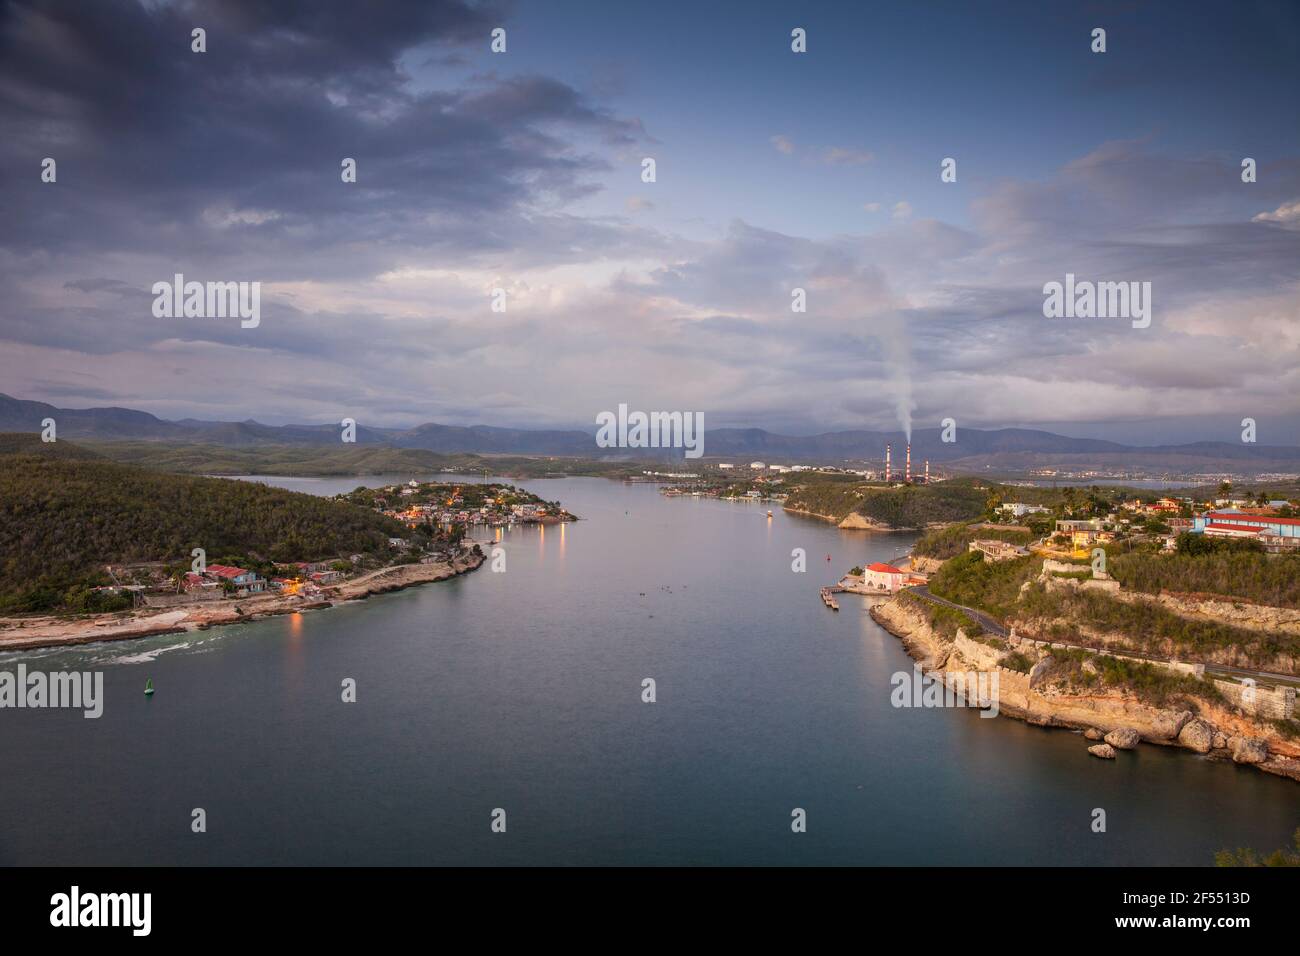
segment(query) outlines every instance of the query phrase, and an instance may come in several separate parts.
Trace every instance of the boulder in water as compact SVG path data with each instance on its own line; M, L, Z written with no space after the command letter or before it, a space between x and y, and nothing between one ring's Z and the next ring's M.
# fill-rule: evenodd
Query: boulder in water
M1199 719L1193 719L1185 724L1181 729L1178 735L1179 743L1199 753L1208 753L1213 745L1214 729L1204 721Z
M1122 727L1116 729L1105 735L1104 741L1116 748L1125 750L1134 748L1140 740L1140 734L1133 728Z
M1264 740L1256 738L1235 737L1230 740L1233 761L1242 764L1256 764L1261 763L1268 759L1268 749Z

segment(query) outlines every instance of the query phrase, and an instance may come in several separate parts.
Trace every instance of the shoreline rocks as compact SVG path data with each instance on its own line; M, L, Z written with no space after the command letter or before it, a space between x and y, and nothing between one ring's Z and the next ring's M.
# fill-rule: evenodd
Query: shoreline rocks
M1212 749L1214 737L1214 730L1204 721L1197 718L1186 723L1181 729L1177 738L1180 744L1198 753L1205 754Z
M183 633L309 610L329 608L337 601L349 601L443 580L475 570L486 561L482 549L477 545L447 562L391 566L358 579L323 589L321 600L309 601L300 596L269 594L239 598L239 604L213 601L143 612L137 611L69 620L52 617L36 621L17 619L0 619L0 651L24 651L53 647L135 639L173 633Z
M1179 734L1187 722L1191 720L1193 716L1190 711L1184 711L1177 713L1164 713L1154 721L1152 729L1153 735L1164 740L1171 741L1177 739Z
M1134 750L1138 743L1177 747L1216 759L1256 767L1265 772L1300 782L1300 745L1293 739L1276 735L1271 727L1222 702L1195 699L1196 713L1189 709L1167 709L1124 691L1100 692L1053 685L1049 648L1020 645L1033 661L1027 673L991 663L976 645L961 633L949 640L934 630L923 607L898 597L870 610L871 618L900 640L906 652L928 672L996 672L999 676L999 714L1037 726L1070 728L1097 743L1087 749L1100 759L1113 759L1118 750Z
M1233 762L1240 764L1259 764L1265 762L1268 758L1268 751L1266 743L1262 740L1257 738L1234 737L1229 740L1229 746Z
M1135 748L1141 738L1137 730L1127 727L1120 727L1103 736L1106 743L1118 749L1127 750Z

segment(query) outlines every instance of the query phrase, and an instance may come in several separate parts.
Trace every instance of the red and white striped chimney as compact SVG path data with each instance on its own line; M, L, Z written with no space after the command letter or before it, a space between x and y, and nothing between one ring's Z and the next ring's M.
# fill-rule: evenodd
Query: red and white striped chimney
M887 443L886 448L884 480L887 482L891 480L891 454L892 450L891 445Z
M911 483L911 447L909 442L906 446L905 469L905 476L904 481L907 483Z
M927 486L930 481L930 464L928 460L925 460L924 465L924 481Z

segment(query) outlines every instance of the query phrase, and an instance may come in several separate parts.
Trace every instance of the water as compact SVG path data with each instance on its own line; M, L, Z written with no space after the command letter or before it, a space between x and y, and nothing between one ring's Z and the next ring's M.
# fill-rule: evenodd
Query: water
M1060 488L1070 487L1085 489L1093 485L1100 487L1127 487L1140 490L1171 490L1210 486L1217 483L1208 478L1198 481L1156 478L1075 478L1041 479L1015 479L1013 484L1047 488L1055 487Z
M335 608L191 634L0 657L0 668L99 668L105 674L105 716L95 721L67 711L0 710L0 864L1208 864L1221 846L1280 847L1300 822L1300 787L1262 773L1147 745L1107 763L1088 756L1081 736L959 710L893 709L889 676L911 666L898 641L871 622L859 598L843 594L838 615L823 607L816 591L852 565L894 557L912 536L841 532L827 524L749 505L694 498L663 499L652 486L573 478L516 482L583 515L581 523L502 532L507 573L476 573ZM350 478L318 483L321 494L351 489L365 480ZM790 832L791 810L807 810L808 833ZM640 702L645 677L657 680L657 704ZM192 809L207 811L207 833L190 832ZM490 832L492 810L506 809L507 833ZM341 702L341 680L357 681L357 703ZM795 547L807 551L808 573L790 571ZM1090 832L1093 808L1107 813L1107 833ZM151 700L141 693L148 676L158 690Z

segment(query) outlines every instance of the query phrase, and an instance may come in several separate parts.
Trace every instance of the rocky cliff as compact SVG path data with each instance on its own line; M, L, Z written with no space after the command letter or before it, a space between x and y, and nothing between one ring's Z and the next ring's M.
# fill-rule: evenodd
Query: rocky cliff
M1176 746L1221 759L1258 766L1265 771L1300 780L1300 740L1283 736L1273 722L1255 717L1213 695L1182 694L1161 706L1131 691L1114 688L1076 686L1063 662L1038 643L1013 637L1004 642L987 643L971 639L961 629L951 641L935 631L925 610L915 600L900 596L871 610L872 617L891 633L900 638L909 655L933 676L979 672L998 673L998 711L1040 726L1055 726L1085 731L1093 740L1105 736L1111 746L1126 750L1138 740L1164 746ZM1007 662L1029 667L1028 673L1005 666Z
M1108 597L1129 604L1150 604L1158 606L1189 620L1207 620L1256 632L1268 638L1275 635L1282 638L1300 636L1300 611L1217 599L1203 599L1165 594L1155 596L1123 589L1116 580L1073 579L1051 575L1048 561L1039 580L1050 592L1105 591ZM1206 646L1197 649L1198 659L1205 663L1264 670L1286 674L1300 672L1300 657L1289 648L1291 641L1268 641L1263 653L1247 654L1242 646ZM1029 633L1051 634L1057 625L1076 627L1087 644L1107 648L1138 650L1174 658L1186 654L1186 649L1168 641L1145 645L1131 640L1129 635L1103 630L1079 620L1037 620L1021 618L1016 620L1017 627Z

